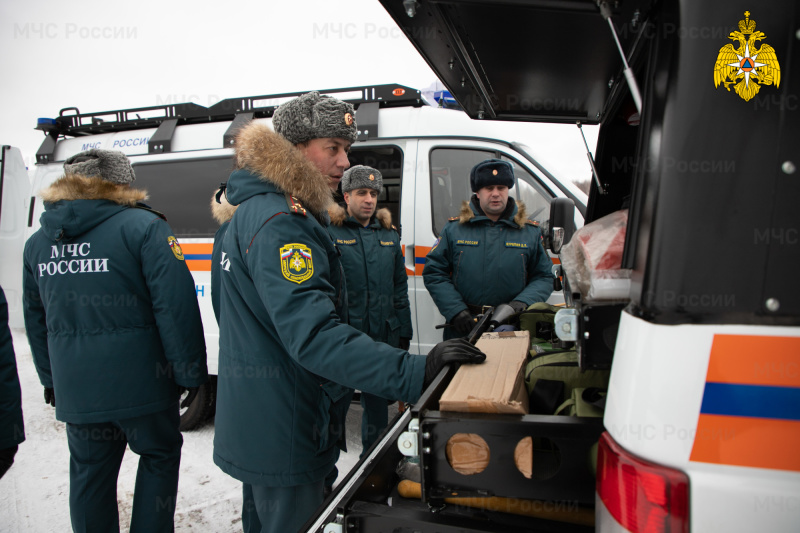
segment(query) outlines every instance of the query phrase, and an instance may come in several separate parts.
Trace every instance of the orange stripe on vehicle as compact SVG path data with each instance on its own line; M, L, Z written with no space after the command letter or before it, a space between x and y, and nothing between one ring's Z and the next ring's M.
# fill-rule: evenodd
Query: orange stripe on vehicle
M414 275L420 276L422 275L425 263L424 259L433 247L415 246L415 272L412 274L409 270L409 274ZM551 257L553 264L561 264L560 259L557 257Z
M213 248L213 243L179 243L185 255L186 254L212 254Z
M186 264L190 271L195 272L211 272L211 260L185 260Z
M800 421L700 414L690 461L695 462L761 468L800 471Z
M714 335L706 381L717 383L793 387L800 387L800 337L749 336L745 335L718 335Z

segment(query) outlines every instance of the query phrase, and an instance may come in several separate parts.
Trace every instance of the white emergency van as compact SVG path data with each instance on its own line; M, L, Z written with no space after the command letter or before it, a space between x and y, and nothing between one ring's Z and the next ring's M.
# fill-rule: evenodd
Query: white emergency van
M320 91L356 105L359 136L350 153L351 164L369 165L382 171L384 187L378 205L389 208L400 232L409 280L409 294L414 332L410 352L426 354L443 337L436 325L445 323L424 286L422 276L425 259L448 218L458 214L462 201L470 198L469 171L475 164L488 158L501 158L514 164L516 184L510 194L526 204L530 218L544 224L548 219L553 198L570 198L578 205L574 224L581 227L587 198L570 180L558 179L536 159L528 147L515 141L509 132L519 129L504 124L483 124L473 121L462 111L429 104L420 91L397 84ZM55 120L42 119L37 127L48 135L38 152L33 191L41 190L62 175L64 160L81 151L96 148L121 151L129 156L136 174L135 186L149 191L148 205L165 214L182 246L187 264L194 276L206 337L209 373L217 373L218 329L211 303L210 271L213 237L218 226L210 214L210 198L232 170L233 141L236 131L250 119L271 123L272 112L280 104L303 93L294 93L229 99L207 108L192 103L88 113L68 107ZM182 415L182 428L194 426L213 410L213 381L199 393L199 400ZM32 195L27 216L29 236L37 229L43 205ZM582 143L576 129L575 143Z

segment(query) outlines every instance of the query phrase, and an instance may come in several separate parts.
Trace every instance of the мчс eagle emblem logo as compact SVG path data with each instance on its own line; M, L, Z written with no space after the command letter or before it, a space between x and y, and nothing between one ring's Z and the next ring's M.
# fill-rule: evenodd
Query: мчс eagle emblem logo
M180 245L176 238L173 236L169 236L167 239L168 244L174 255L178 260L184 261L185 258Z
M299 284L311 278L313 274L313 266L311 250L307 245L296 243L290 243L280 248L281 271L285 279Z
M731 32L729 36L731 40L738 41L738 49L729 43L720 49L714 68L714 84L717 89L722 83L729 92L732 84L736 93L747 102L759 93L761 88L760 84L780 86L780 68L774 48L764 42L760 48L756 48L756 41L760 41L766 38L766 34L760 31L756 31L756 22L750 19L750 11L744 11L745 19L739 21L738 26L739 30Z

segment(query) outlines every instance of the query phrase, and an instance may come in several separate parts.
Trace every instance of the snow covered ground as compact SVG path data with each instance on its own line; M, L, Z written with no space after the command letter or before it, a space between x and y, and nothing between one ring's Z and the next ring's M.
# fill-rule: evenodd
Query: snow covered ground
M16 329L12 331L21 387L26 440L21 444L13 466L0 481L0 532L62 533L71 531L68 502L69 488L69 455L64 424L55 419L55 410L44 402L43 389L38 380L27 341L23 330ZM212 461L214 427L213 420L196 430L185 432L175 521L175 532L209 532L218 533L241 532L241 483L223 473ZM118 481L118 503L121 531L128 530L138 456L129 450L125 454ZM352 404L347 423L348 453L342 455L337 465L340 481L356 463L361 450L360 437L361 405ZM389 409L397 410L396 404Z

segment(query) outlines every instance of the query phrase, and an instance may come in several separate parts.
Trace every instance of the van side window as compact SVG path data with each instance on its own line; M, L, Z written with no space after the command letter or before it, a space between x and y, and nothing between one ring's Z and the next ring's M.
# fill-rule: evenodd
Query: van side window
M219 225L211 216L210 205L211 198L221 182L226 182L233 168L232 157L222 157L158 162L141 162L133 165L136 178L134 186L148 191L149 199L145 201L149 206L165 215L177 238L206 238L213 237Z
M549 219L550 203L551 196L529 171L515 160L505 155L495 152L470 149L438 148L431 151L431 192L433 228L437 238L449 218L459 214L462 202L469 199L472 194L469 182L470 171L476 164L490 158L499 158L512 164L517 184L508 195L525 204L528 218L541 223Z
M511 190L509 195L514 197L516 201L525 203L527 218L542 223L549 220L550 202L552 195L547 193L528 170L512 159L504 155L500 159L510 162L514 168L514 173L516 181L515 187Z
M468 201L472 194L469 181L470 170L478 163L496 156L495 152L470 149L446 148L436 148L431 151L430 161L431 181L431 198L433 230L437 238L450 217L458 216L463 201Z

